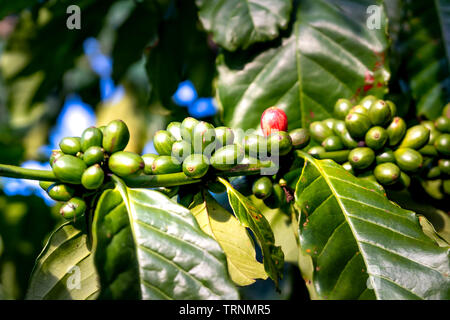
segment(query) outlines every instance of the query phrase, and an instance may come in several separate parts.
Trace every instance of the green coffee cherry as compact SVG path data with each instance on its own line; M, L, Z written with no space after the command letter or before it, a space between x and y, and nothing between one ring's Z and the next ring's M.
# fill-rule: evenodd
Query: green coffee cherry
M333 130L334 128L335 123L337 120L333 118L329 118L327 119L326 119L322 121L329 129Z
M355 171L353 169L352 164L351 166L350 162L346 161L348 162L343 163L342 166L345 170L354 175L355 173Z
M178 141L182 140L181 131L181 123L179 122L171 122L167 127L167 131Z
M429 129L422 125L417 125L412 127L407 130L405 136L400 145L399 148L410 148L418 150L428 143L430 133Z
M195 179L198 179L204 176L207 172L209 168L209 162L206 156L205 156L201 154L194 154L189 156L183 161L183 165L182 168L184 173L188 176Z
M80 153L81 149L80 138L76 137L67 137L65 138L64 138L60 141L59 146L61 150L64 154L71 155L76 155L79 151Z
M422 155L433 157L438 157L438 153L435 147L432 145L426 144L428 145L426 145L418 150Z
M376 156L376 164L389 163L395 163L395 159L394 152L390 149L388 148L386 148Z
M353 107L352 108L348 114L353 113L358 113L363 114L367 116L369 115L369 111L364 107L361 105L357 105Z
M447 175L450 175L450 160L448 159L440 159L438 162L438 166L442 174L443 173Z
M153 140L155 150L160 154L158 155L165 155L170 156L172 152L172 147L176 140L168 131L162 130L160 130L155 133Z
M101 147L102 146L103 136L102 131L99 129L94 127L90 127L90 128L85 129L81 137L81 150L84 152L88 149L93 146Z
M433 145L439 135L441 135L441 132L436 129L432 121L422 121L421 124L430 130L429 141L428 139L428 144Z
M181 129L181 133L182 139L186 140L190 142L193 140L193 131L195 127L199 122L199 121L194 118L190 117L187 117L182 121L180 131Z
M182 170L182 164L179 160L174 157L168 156L163 155L158 157L153 161L152 168L152 173L155 174L165 174L181 172Z
M291 136L292 144L294 149L302 149L308 145L310 141L310 135L308 130L303 128L299 128L293 130L289 132L290 138Z
M115 174L121 177L126 177L136 173L141 169L144 169L145 165L144 161L138 154L131 152L124 151L120 151L112 154L109 159L108 164L109 169Z
M365 142L367 146L368 147L374 150L378 150L383 148L386 143L388 139L388 135L386 131L383 127L377 126L370 128L369 131L366 133L365 138Z
M74 220L81 218L84 214L87 208L86 204L84 200L78 197L73 197L63 206L61 207L60 212L60 213L65 219L70 220Z
M353 138L360 138L364 137L364 136L371 126L371 124L370 120L368 116L360 113L351 113L346 117L345 122L346 128Z
M322 143L324 139L328 137L329 136L333 135L333 131L324 123L320 121L316 121L311 123L309 129L311 136L314 139L319 142Z
M394 146L398 144L403 138L405 135L407 127L405 122L402 118L398 117L394 117L390 125L386 128L389 138L389 144L390 146Z
M413 149L409 148L398 148L394 153L397 165L401 168L401 170L409 172L415 172L420 168L422 167L423 163L423 158L421 154L417 151Z
M376 179L380 184L385 185L391 185L398 181L399 177L400 179L401 172L400 168L396 165L392 163L383 163L378 165L377 165L374 170L374 175Z
M57 201L67 201L71 199L74 195L76 190L72 187L66 184L58 183L54 183L47 191L50 198Z
M215 133L217 148L221 148L221 147L232 144L234 142L235 136L233 131L231 128L225 127L221 126L223 127L219 127L215 128Z
M409 187L411 183L411 178L405 172L401 171L400 176L397 182L389 186L390 189L398 190L402 190Z
M70 155L63 155L54 161L53 170L56 177L61 181L66 183L75 184L81 184L81 178L84 171L87 167L84 161L74 156Z
M64 155L64 153L60 150L53 150L51 156L49 160L49 162L51 166L52 168L53 166L53 165L56 159Z
M443 180L442 187L445 194L450 195L450 179L445 179L447 180Z
M370 171L365 171L356 176L359 178L373 183L378 183L378 182L374 175L372 170L368 170Z
M111 154L115 152L124 150L128 143L130 138L130 134L127 125L121 120L113 120L104 128L103 132L103 136L102 145L105 151Z
M337 136L331 136L329 137L328 137L323 141L321 145L325 148L326 151L336 151L344 149L344 145L341 139Z
M144 172L146 175L150 175L153 173L152 170L152 165L154 161L158 156L158 155L148 153L150 154L145 154L141 156L144 162Z
M435 125L436 129L443 133L450 133L450 118L443 116L439 117L435 120Z
M334 107L334 114L337 119L344 120L347 115L352 107L352 103L348 100L346 99L338 99Z
M213 125L209 123L204 121L200 121L193 129L192 134L193 139L192 144L194 149L194 153L201 154L205 153L206 154L212 154L216 146L215 141L215 130Z
M55 182L45 181L39 181L39 185L44 191L48 192L48 190L54 183L55 185Z
M101 167L97 164L91 166L85 170L82 176L82 183L83 187L89 190L93 190L97 189L103 184L104 180L104 172Z
M99 164L104 161L105 158L104 149L98 146L91 146L84 152L83 156L83 160L86 164L87 166L91 166L95 164Z
M441 134L436 140L434 144L435 147L439 153L445 156L450 156L450 134L444 133L446 134Z
M252 189L253 194L259 199L263 200L267 198L272 194L273 186L272 182L267 176L263 176L255 181L253 184Z
M289 153L292 149L292 140L290 136L287 132L283 131L279 131L271 134L267 139L268 143L267 145L269 150L272 155L278 155L283 156Z
M429 139L428 144L433 145L437 139L441 134L441 132L439 132L439 131L435 129L431 129L430 131L430 135Z
M444 108L442 112L442 116L444 116L448 118L450 118L450 101Z
M395 117L397 114L397 108L395 104L391 101L389 100L384 101L386 102L390 109L391 117Z
M191 143L185 140L181 140L183 141L176 141L172 146L172 156L176 157L181 163L185 158L194 153L193 147L192 147Z
M434 166L436 167L432 167L428 172L427 171L426 178L431 180L438 179L441 175L441 171L438 166Z
M282 208L283 211L285 207L286 208L287 204L286 195L282 187L277 183L276 182L273 186L272 191L272 195L263 200L265 205L271 209L275 209Z
M340 164L346 162L348 158L350 151L351 150L342 150L338 151L335 151L323 152L317 155L318 158L321 159L330 159Z
M346 147L352 149L358 147L358 142L352 138L350 134L347 129L344 121L338 120L335 124L334 128L334 132L341 140Z
M378 126L383 126L390 122L392 118L391 112L391 109L387 103L382 100L378 100L374 103L373 103L369 110L369 118L373 125Z
M232 168L236 166L243 159L245 154L243 149L237 145L230 145L223 147L216 151L213 155L210 160L210 164L216 169L224 171Z
M265 156L266 154L267 156L270 151L270 147L268 144L268 138L255 134L250 134L245 136L242 143L244 147L246 154L256 158L260 156Z
M315 147L311 147L308 151L309 152L307 153L316 158L321 154L325 152L326 152L325 148L321 146L313 146Z
M369 95L360 100L359 104L363 106L366 110L370 110L371 106L378 100L375 96L371 95Z
M350 151L349 155L348 156L348 160L352 166L353 168L361 170L367 168L374 162L375 158L375 154L373 150L369 148L365 147L359 147Z
M106 126L102 125L104 126L99 126L98 128L102 133L103 136Z

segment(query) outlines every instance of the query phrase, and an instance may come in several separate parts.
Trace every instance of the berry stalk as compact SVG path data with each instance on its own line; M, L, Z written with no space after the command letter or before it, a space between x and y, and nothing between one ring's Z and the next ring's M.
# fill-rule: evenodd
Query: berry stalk
M52 171L48 170L43 170L24 168L12 165L0 164L0 176L7 177L23 179L31 180L48 181L58 181L58 180Z

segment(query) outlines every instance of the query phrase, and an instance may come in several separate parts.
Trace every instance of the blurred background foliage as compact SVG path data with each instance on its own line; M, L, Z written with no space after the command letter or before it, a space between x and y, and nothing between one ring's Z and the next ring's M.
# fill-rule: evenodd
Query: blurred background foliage
M61 137L79 135L89 125L103 125L113 119L123 119L131 130L131 140L127 150L145 154L154 150L150 142L154 133L171 121L179 121L189 115L219 124L220 120L214 89L217 74L215 62L218 53L223 51L213 40L212 35L204 30L198 18L197 8L194 0L79 0L76 4L81 8L81 30L70 30L66 27L67 9L74 2L67 0L17 0L3 2L0 8L0 162L29 167L45 167L51 150L56 148ZM440 7L445 1L424 2L408 0L386 0L391 41L391 48L389 98L396 102L402 115L410 114L412 119L436 117L450 97L450 27L442 28L440 21L450 21L450 11ZM35 182L0 179L0 299L14 299L23 298L33 264L51 230L60 222L56 205L42 193ZM289 254L292 264L287 264L281 295L274 291L271 283L259 281L243 290L243 298L265 298L276 299L305 297L306 291L297 269L292 267L296 259ZM286 223L274 216L271 222L275 229L284 230ZM281 239L286 249L295 245L292 239ZM441 218L440 228L449 228Z

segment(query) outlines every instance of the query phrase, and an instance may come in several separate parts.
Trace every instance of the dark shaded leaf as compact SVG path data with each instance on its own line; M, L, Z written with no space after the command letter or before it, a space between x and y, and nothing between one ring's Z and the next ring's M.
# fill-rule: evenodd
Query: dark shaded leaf
M292 0L283 0L273 1L255 0L251 1L247 0L196 0L196 3L199 8L199 16L202 23L206 30L213 33L215 42L231 52L239 48L245 49L255 42L261 42L274 39L279 35L279 29L285 29L288 24L292 7Z

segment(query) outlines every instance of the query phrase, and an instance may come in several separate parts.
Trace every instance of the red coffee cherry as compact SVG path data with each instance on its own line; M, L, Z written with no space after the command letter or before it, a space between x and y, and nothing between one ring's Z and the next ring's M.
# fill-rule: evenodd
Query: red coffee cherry
M287 117L284 111L276 107L270 107L264 111L261 117L261 127L263 132L265 136L269 136L272 133L280 131L287 131L288 126L288 122Z

